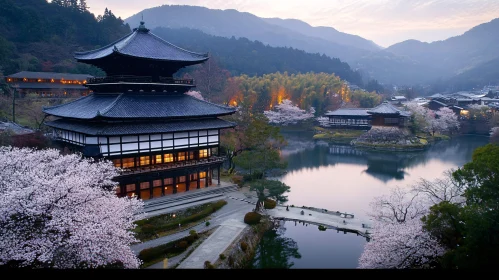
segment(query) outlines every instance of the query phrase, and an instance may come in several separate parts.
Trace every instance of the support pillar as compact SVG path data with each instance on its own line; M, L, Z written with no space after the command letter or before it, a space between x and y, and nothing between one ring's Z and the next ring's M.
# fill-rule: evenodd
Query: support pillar
M173 194L176 194L177 192L177 176L173 176Z
M218 184L220 187L220 176L221 178L220 173L221 168L219 165L217 169L218 180Z

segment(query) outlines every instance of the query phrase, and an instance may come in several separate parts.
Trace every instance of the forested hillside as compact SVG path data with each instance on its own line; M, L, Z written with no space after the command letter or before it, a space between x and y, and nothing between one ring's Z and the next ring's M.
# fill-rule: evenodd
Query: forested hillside
M305 51L287 47L272 47L264 44L258 41L251 41L246 38L228 38L210 35L194 29L183 28L179 29L161 28L155 28L152 32L160 37L173 44L189 50L204 53L209 52L211 57L218 61L220 67L229 71L232 76L237 76L243 74L250 76L259 76L277 72L293 74L312 72L334 74L342 79L359 86L363 86L362 78L359 72L352 70L348 64L336 58L332 58L325 55L306 53Z
M97 74L103 74L99 69L84 64L78 63L73 59L73 52L92 49L109 43L131 32L130 28L121 18L116 16L109 10L104 11L103 16L95 16L87 10L86 0L53 0L50 4L45 0L0 0L0 72L7 75L23 70L32 71L44 71Z

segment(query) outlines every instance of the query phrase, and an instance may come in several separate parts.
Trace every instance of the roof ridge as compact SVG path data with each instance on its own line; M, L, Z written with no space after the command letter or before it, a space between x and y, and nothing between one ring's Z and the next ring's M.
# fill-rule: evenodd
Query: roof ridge
M220 108L225 109L234 109L235 111L235 108L230 106L226 106L214 103L204 100L199 99L195 97L189 95L185 93L182 94L184 95L195 100L206 103L212 105L214 105Z
M174 44L167 41L158 36L151 32L147 32L156 39L161 41L169 45L187 53L193 54L196 55L203 57L209 57L208 53L200 53L187 50L175 45Z
M42 111L46 113L48 113L44 111L47 109L52 109L67 105L68 104L75 103L75 102L85 98L89 98L94 96L94 94L93 93L89 94L90 95L80 97L72 101L65 103L48 107L44 106L42 107Z
M100 48L92 50L80 52L74 52L74 55L83 55L100 51L114 45L128 37L132 35L136 32L134 30L126 35L118 39L113 42L106 45Z
M105 108L102 110L98 110L98 114L102 115L100 116L106 116L104 115L108 112L117 104L118 100L119 100L123 97L124 93L120 93L116 99L112 102Z

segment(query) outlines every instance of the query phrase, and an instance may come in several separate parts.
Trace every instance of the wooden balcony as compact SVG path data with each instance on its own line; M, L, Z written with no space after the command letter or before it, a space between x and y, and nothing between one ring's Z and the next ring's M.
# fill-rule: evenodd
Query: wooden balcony
M164 171L171 170L180 169L188 167L203 166L222 163L226 158L221 156L213 156L208 158L196 160L189 160L169 163L150 165L132 168L127 169L123 169L120 176L124 176L145 173L159 171Z

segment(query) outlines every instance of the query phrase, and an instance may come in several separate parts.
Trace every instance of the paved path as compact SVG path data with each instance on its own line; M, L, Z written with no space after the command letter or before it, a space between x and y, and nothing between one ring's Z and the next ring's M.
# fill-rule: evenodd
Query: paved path
M228 248L247 226L244 222L244 215L248 212L252 211L255 207L256 197L237 191L225 193L222 197L216 197L211 200L216 200L225 199L227 204L211 216L210 225L206 226L204 222L180 232L153 240L138 244L132 246L132 250L137 254L142 250L147 248L154 247L173 241L178 240L189 235L189 231L193 229L199 233L214 229L216 230L191 253L187 256L187 251L178 256L168 260L168 268L178 264L177 269L200 269L204 268L204 262L209 260L212 264L218 259L220 254ZM366 231L370 229L363 226L364 221L354 218L346 218L335 213L329 213L318 210L304 209L300 207L289 207L287 211L285 206L278 206L274 209L266 210L266 213L276 218L280 219L300 221L324 226L341 230L357 231L361 235L366 236ZM188 204L168 209L173 211L179 208L191 207L196 204L205 203L209 201L209 199L189 205ZM163 261L149 267L152 269L163 269ZM299 212L304 211L303 215Z

